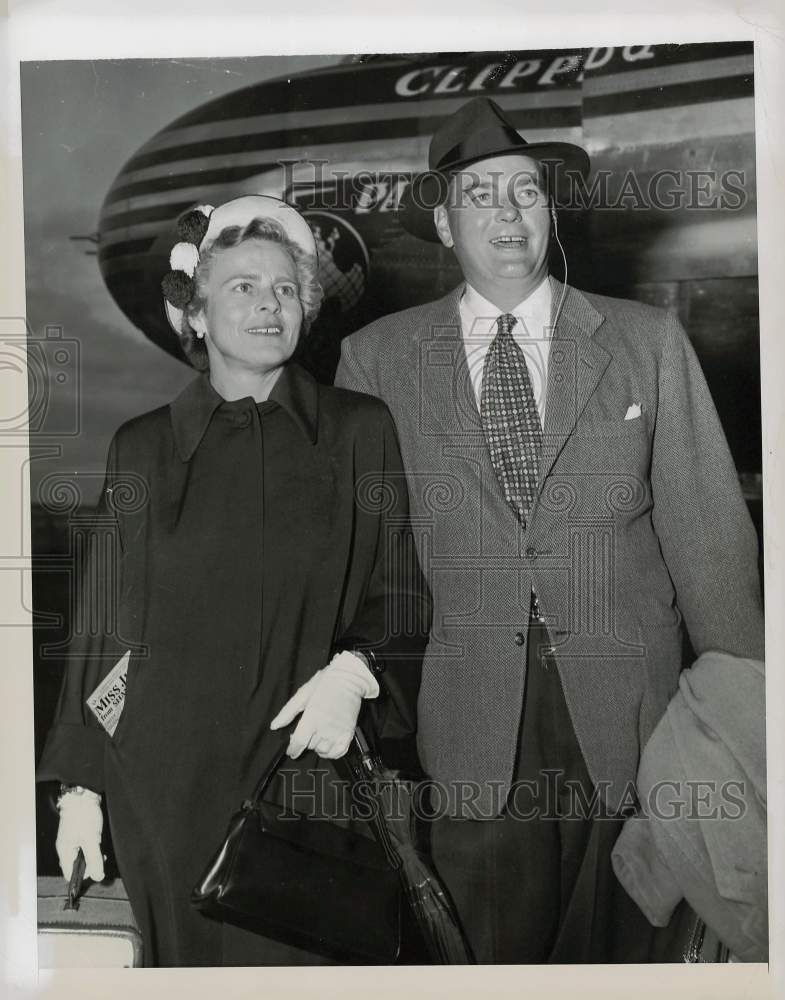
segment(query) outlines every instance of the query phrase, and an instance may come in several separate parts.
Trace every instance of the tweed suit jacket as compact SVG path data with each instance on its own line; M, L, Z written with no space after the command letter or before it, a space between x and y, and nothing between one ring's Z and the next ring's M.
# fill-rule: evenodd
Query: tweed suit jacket
M533 590L546 620L571 719L590 774L605 801L614 809L630 801L641 750L676 689L682 664L684 626L697 655L710 649L763 659L763 623L757 564L757 542L726 441L695 352L679 322L669 312L635 302L584 293L568 285L550 349L539 492L524 530L506 502L490 460L469 375L458 310L462 285L441 299L382 318L345 340L336 384L382 397L392 411L399 434L420 560L432 588L435 615L424 662L418 710L418 744L425 771L444 785L453 812L490 818L503 808L512 781L524 694L530 598ZM554 317L564 287L551 276ZM641 408L637 419L624 419L633 404Z

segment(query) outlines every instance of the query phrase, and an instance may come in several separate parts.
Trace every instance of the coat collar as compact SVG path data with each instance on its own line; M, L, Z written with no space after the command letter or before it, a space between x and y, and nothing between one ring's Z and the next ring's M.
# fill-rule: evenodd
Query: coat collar
M312 445L316 443L318 435L319 386L313 376L296 362L292 361L285 366L270 395L270 401L277 403L286 411Z
M565 336L565 328L569 331L566 335L570 336L574 334L591 337L603 322L606 317L597 310L579 290L561 282L551 275L549 279L552 293L551 313L555 336ZM562 294L565 298L560 309Z
M250 397L240 400L228 402L213 388L206 373L191 381L170 406L170 412L174 437L177 449L183 461L189 461L198 447L216 410L221 406L232 407L247 406ZM285 410L311 444L316 444L318 428L318 385L311 375L293 361L284 367L271 392L269 401L277 404Z
M591 338L604 321L604 315L598 311L578 289L560 282L551 275L548 280L551 286L551 317L554 336ZM421 307L427 311L427 322L437 326L454 327L461 328L459 305L465 286L463 282L441 298ZM563 292L564 300L559 309Z

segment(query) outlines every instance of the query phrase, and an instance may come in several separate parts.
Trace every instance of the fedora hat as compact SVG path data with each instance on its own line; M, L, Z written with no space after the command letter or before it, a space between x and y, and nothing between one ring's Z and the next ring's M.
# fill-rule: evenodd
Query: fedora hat
M588 173L590 163L589 156L583 148L567 142L549 142L529 143L522 137L505 116L499 105L489 98L478 97L463 105L445 120L433 135L430 143L428 171L415 175L401 199L398 216L401 223L406 230L419 238L435 242L439 240L433 220L433 209L446 201L451 175L470 164L496 156L519 154L558 168L555 180L564 182L566 172L577 172L584 178Z

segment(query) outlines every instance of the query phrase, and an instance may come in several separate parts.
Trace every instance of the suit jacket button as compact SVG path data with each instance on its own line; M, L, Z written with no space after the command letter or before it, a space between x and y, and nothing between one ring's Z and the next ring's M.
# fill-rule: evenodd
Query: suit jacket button
M537 556L537 552L535 548L531 547L527 547L525 551L526 556L531 559L535 559Z
M525 637L524 633L519 631L515 635L514 640L517 646L523 646L525 642Z

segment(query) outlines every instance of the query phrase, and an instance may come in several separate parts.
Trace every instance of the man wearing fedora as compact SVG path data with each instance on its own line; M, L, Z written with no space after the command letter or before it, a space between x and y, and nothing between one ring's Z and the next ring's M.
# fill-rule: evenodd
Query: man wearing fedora
M549 275L549 252L559 233L555 203L563 199L565 178L589 173L586 151L566 143L526 143L493 101L477 97L447 118L431 139L428 173L415 178L400 216L407 230L453 249L465 281L443 298L381 319L345 340L336 383L379 396L389 405L398 427L421 563L430 579L435 611L419 701L419 750L430 784L432 858L450 890L478 962L516 963L681 960L674 948L683 938L689 912L679 908L667 928L653 929L621 887L611 868L611 851L625 817L636 810L635 781L640 752L676 689L683 662L684 628L696 655L710 649L762 660L763 629L755 537L724 436L696 356L680 324L670 313L634 302L583 293Z

